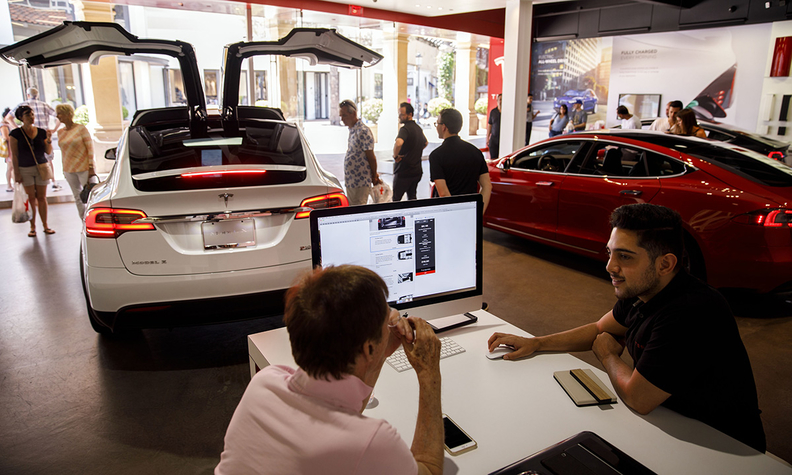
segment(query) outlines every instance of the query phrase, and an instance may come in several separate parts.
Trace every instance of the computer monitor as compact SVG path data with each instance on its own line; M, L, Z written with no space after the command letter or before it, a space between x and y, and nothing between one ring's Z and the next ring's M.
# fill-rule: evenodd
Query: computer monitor
M369 268L381 276L387 285L389 305L397 309L410 309L409 314L428 319L481 309L482 293L482 199L480 194L458 196L314 210L310 216L311 239L313 266L353 264Z

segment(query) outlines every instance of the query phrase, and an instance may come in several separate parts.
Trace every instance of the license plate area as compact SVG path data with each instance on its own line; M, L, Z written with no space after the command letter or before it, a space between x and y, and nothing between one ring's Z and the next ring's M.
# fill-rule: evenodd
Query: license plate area
M252 246L256 245L255 224L254 219L236 219L234 220L206 221L201 224L205 250L236 248Z

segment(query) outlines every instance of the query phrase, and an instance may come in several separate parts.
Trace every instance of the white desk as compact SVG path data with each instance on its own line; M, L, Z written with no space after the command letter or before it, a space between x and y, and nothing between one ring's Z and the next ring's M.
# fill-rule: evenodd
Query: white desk
M445 456L445 474L486 474L543 449L584 430L593 431L658 474L792 474L792 468L764 455L702 423L661 407L645 417L633 412L620 401L612 406L576 407L553 377L554 371L582 368L590 368L613 390L607 374L568 354L539 354L520 361L489 360L485 357L488 337L495 331L531 336L485 311L475 311L479 319L476 324L443 333L465 348L467 352L441 360L443 410L478 442L478 449L455 457ZM418 386L414 371L397 372L386 363L374 391L379 406L363 411L366 416L385 419L394 426L409 445L414 431L417 414ZM286 329L282 328L248 336L252 374L271 363L295 367Z

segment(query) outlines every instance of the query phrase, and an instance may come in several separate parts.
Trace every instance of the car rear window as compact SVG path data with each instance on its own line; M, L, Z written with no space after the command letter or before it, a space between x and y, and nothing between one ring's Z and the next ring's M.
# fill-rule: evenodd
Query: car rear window
M127 140L131 173L135 187L142 191L163 191L284 184L300 182L305 179L305 154L299 132L295 125L277 121L254 120L243 123L238 136L228 137L222 129L210 129L206 138L194 139L186 126L153 130L144 126L131 126ZM252 170L266 169L266 173L221 173L218 169L244 172L246 167Z
M690 143L676 149L683 152L732 171L752 181L774 187L787 187L792 186L792 168L786 165L761 154L748 150L736 147L719 146L695 143Z

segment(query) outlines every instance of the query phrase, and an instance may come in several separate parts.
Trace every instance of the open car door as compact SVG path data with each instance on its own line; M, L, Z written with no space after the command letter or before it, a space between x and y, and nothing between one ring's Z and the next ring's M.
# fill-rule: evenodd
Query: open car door
M193 137L201 137L206 135L206 107L194 48L191 44L179 41L150 39L141 39L125 30L118 24L109 22L76 22L66 21L61 25L27 39L0 49L0 56L11 65L42 68L61 66L73 63L84 63L97 64L100 58L107 55L130 55L139 53L168 55L177 59L181 68L188 107L191 133Z
M278 55L303 58L309 60L311 65L324 64L348 68L357 68L371 66L379 62L383 56L338 34L335 29L315 28L295 28L287 35L279 40L270 42L241 42L226 46L224 57L224 79L221 111L225 132L230 135L235 135L239 129L238 101L239 97L239 85L242 63L247 58L260 55Z

